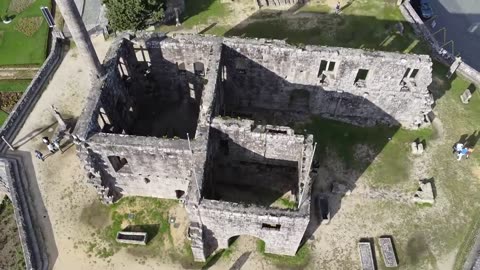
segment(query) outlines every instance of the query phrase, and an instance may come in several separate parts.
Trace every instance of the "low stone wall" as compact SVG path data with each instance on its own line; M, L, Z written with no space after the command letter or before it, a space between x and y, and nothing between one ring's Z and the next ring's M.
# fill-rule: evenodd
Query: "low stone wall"
M18 133L20 129L23 125L27 117L38 100L44 88L45 84L58 66L61 60L62 44L59 40L53 39L50 54L23 94L21 98L17 103L2 126L0 133L0 137L4 136L7 141L12 142L12 141ZM3 140L0 143L0 153L4 153L8 147Z
M2 157L0 160L0 178L10 187L8 195L12 202L14 209L15 218L22 247L25 261L26 269L32 269L39 270L48 269L49 264L48 259L38 224L35 224L35 220L30 211L33 211L33 207L30 203L28 191L28 182L25 174L23 170L24 166L20 158L14 157Z
M273 7L292 6L298 4L303 4L308 2L308 0L256 0L259 7Z
M417 35L421 36L428 43L432 50L432 55L435 59L448 66L451 66L456 60L455 56L450 53L444 49L440 45L414 9L408 0L399 7L402 13L406 20L410 23ZM460 62L460 63L456 69L456 72L476 84L480 86L480 72L476 70L464 62Z

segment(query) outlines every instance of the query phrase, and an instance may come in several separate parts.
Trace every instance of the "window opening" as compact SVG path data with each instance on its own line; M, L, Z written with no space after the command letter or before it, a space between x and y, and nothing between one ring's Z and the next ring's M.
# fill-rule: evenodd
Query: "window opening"
M194 71L195 75L200 76L205 76L205 73L204 64L200 62L195 62L194 65Z
M413 70L410 75L409 77L412 78L416 78L417 75L419 71L418 69L413 69Z
M119 172L121 169L122 171L126 169L128 163L126 158L125 158L118 156L108 156L108 160L109 160L115 172Z
M262 223L262 227L261 227L262 229L273 230L279 231L281 227L281 225L279 224L271 225L273 224Z
M328 71L334 71L336 63L332 61L330 61L328 67Z
M317 77L321 77L323 74L323 72L327 70L327 68L328 62L324 60L321 60L321 62L319 70Z
M186 70L185 63L177 63L178 72L181 74L185 74L186 72Z
M223 66L222 69L222 81L226 81L227 79L227 70L226 66Z
M370 70L364 69L359 69L356 76L354 83L357 87L365 87L366 85L366 79L368 75L369 71Z
M185 194L185 191L181 190L175 190L176 198L179 199Z
M235 61L235 65L237 72L241 74L245 74L246 72L247 63L246 65L246 59L242 58L237 58Z

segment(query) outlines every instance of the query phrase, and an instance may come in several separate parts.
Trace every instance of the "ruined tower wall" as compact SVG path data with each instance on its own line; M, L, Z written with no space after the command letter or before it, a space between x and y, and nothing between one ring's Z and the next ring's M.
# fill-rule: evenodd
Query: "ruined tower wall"
M296 162L300 160L304 140L303 136L293 135L293 129L290 134L283 134L269 133L268 130L253 130L254 121L250 120L224 119L216 117L212 123L212 127L220 132L220 139L229 141L229 155L233 158L247 158L251 161L265 162L265 159L276 160L281 164L285 161L292 161ZM274 131L276 131L273 127L269 127Z
M212 161L219 169L213 171L215 183L211 183L212 190L217 183L232 185L255 186L278 190L282 193L289 189L296 195L296 184L300 177L302 153L304 146L304 137L300 135L295 135L293 131L287 127L258 126L253 129L253 120L223 119L218 117L213 119L210 140L216 144L213 154L216 159ZM238 177L238 171L247 176L240 179ZM272 133L270 132L286 132L284 133ZM229 170L223 170L226 166Z
M270 43L260 42L247 42L237 39L224 40L224 58L223 63L227 69L226 87L235 93L226 101L227 105L243 108L253 107L272 110L302 111L334 118L364 118L365 123L369 121L373 124L377 121L395 124L399 122L407 127L413 127L415 120L423 120L423 114L431 110L431 101L426 87L431 83L431 61L428 56L375 52L352 49L318 47L296 48L276 42ZM365 80L357 84L355 82L359 69L369 70ZM403 79L408 69L417 71L414 79ZM319 74L322 64L321 60L327 61L324 65L326 75ZM334 63L328 71L329 61Z
M91 93L85 109L86 113L81 117L76 132L82 140L88 141L88 147L80 147L79 156L88 164L90 159L95 161L90 166L102 177L102 185L119 191L125 195L149 196L163 198L178 198L178 191L187 192L188 186L192 179L194 167L201 181L206 152L206 137L208 137L208 127L213 109L220 56L220 45L213 48L211 43L204 43L197 45L190 43L182 44L156 35L146 40L131 41L127 39L121 39L115 43L107 55L105 63L107 74L100 85L102 90ZM126 87L130 83L145 83L144 72L147 68L151 68L150 79L158 83L157 79L182 80L186 77L198 77L202 88L201 97L197 97L200 103L197 135L190 134L191 144L185 139L176 138L172 139L142 136L124 135L129 133L128 127L133 118L136 97L128 94L133 90ZM203 75L180 74L176 63L186 61L186 72L195 74L194 63L202 61L205 68ZM114 128L101 128L103 118L107 118ZM126 164L119 169L114 163L119 160L125 160ZM195 156L190 153L190 146L194 150ZM207 57L213 50L214 56ZM154 86L155 91L161 91ZM160 88L164 85L156 84Z
M134 136L120 136L113 134L97 134L90 138L90 149L101 157L104 165L104 169L106 173L115 179L115 187L120 189L124 195L150 196L154 197L176 199L178 194L174 191L178 190L186 193L192 172L192 160L190 155L187 141L183 140L159 139L150 137L142 138ZM108 158L113 156L126 159L127 163L117 171Z
M228 248L228 240L232 237L243 235L255 236L265 242L265 252L286 255L295 255L306 228L309 222L309 206L297 211L261 208L253 206L244 206L240 204L218 201L208 200L204 199L200 205L199 209L202 217L204 237L204 241L207 246L207 251L212 249L212 247L224 248Z

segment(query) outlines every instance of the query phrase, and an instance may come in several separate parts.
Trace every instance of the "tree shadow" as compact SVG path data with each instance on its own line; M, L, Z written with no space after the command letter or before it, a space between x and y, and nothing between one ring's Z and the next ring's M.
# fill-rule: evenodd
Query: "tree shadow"
M184 12L182 21L184 21L194 16L202 13L207 11L211 8L215 1L216 0L186 0L185 7L185 12Z

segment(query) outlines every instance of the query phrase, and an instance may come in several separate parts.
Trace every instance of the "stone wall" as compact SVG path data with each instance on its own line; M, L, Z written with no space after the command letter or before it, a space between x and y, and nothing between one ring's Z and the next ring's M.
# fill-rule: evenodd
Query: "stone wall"
M264 159L283 161L293 161L297 162L301 157L303 148L304 137L300 135L294 135L292 129L288 128L281 129L271 126L267 128L263 126L254 127L254 120L242 119L244 120L232 119L213 118L212 127L220 133L220 139L229 140L230 142L229 151L232 153L228 156L237 157L247 157L253 161L257 161L261 162Z
M126 196L147 196L174 199L178 199L179 194L174 191L179 190L184 194L187 190L190 178L192 174L192 160L187 141L179 139L159 139L148 137L140 137L124 135L120 136L112 134L96 134L89 139L89 147L91 153L99 156L97 163L102 163L103 173L110 175L113 179L115 188L121 193ZM127 163L120 169L116 171L111 160L114 156L121 159L125 159Z
M107 55L105 62L106 75L93 89L74 132L79 137L78 154L85 164L89 180L107 204L125 195L151 196L161 198L178 198L185 201L191 224L189 232L195 260L204 260L214 249L227 247L230 237L246 234L256 236L266 242L266 252L291 255L295 254L309 221L311 181L310 173L315 147L313 137L296 135L292 129L277 123L293 116L307 119L315 114L360 125L389 124L415 128L422 124L424 115L430 111L431 100L427 88L431 81L431 61L428 56L364 51L353 49L317 47L296 48L280 41L177 35L169 37L159 34L140 34L136 37L125 36L116 41ZM281 185L287 186L279 194L293 194L298 207L294 210L271 208L271 201L278 199L275 192L266 204L255 201L246 206L226 197L225 193L210 198L209 189L216 188L214 179L225 180L227 193L244 192L234 185L255 186L257 181L248 181L244 175L269 176L273 182L281 177L278 172L284 170L288 173ZM149 125L165 115L174 115L173 121L159 123L163 128L178 128L178 123L194 120L194 133L166 135L138 132L138 121L145 121L140 126ZM215 174L223 163L231 162L249 169L234 175L227 169L225 174ZM177 118L175 106L194 104L188 108L199 112L189 118L180 113ZM227 157L219 156L225 144L232 154ZM155 99L154 105L144 110L145 99ZM359 69L368 70L368 75L359 76ZM224 175L230 175L232 179L223 179Z
M226 108L234 111L251 110L251 107L272 111L288 111L319 115L362 125L371 125L381 122L394 125L399 123L408 128L415 128L418 123L423 123L424 115L430 111L432 102L427 87L431 82L432 63L429 57L424 55L406 55L394 53L374 52L352 49L308 46L304 49L296 48L277 41L272 42L235 39L225 39L224 44L224 55L222 64L226 67L225 91L229 91L225 98ZM368 70L367 79L354 83L360 69ZM414 78L405 78L406 73L416 71Z
M265 242L265 252L284 255L295 255L310 219L309 212L309 205L297 211L261 208L256 206L246 206L239 204L221 201L208 200L204 199L200 204L199 210L202 217L206 255L217 248L227 248L229 240L233 237L243 235L255 236Z
M89 143L79 147L79 156L87 165L90 178L102 178L91 182L99 186L101 192L116 199L123 195L135 195L177 199L185 197L195 169L205 157L206 150L195 151L193 156L190 149L202 148L208 133L208 125L212 111L217 71L220 53L216 53L216 57L205 57L212 52L212 44L180 43L166 39L163 35L143 37L130 41L128 36L117 40L107 54L104 65L108 73L98 86L103 91L95 91L89 96L87 105L78 122L75 132L81 140ZM148 76L157 83L157 91L170 92L185 84L180 80L196 78L194 64L201 62L205 71L201 79L202 85L199 114L197 122L197 133L189 135L190 145L187 137L179 138L128 135L133 120L132 109L134 114L137 96L131 96L132 84L143 84L145 80L143 71L148 69ZM107 130L99 125L102 112L113 127ZM124 167L115 168L115 160L122 160ZM179 75L179 64L184 68L185 76ZM144 90L136 88L136 92Z

